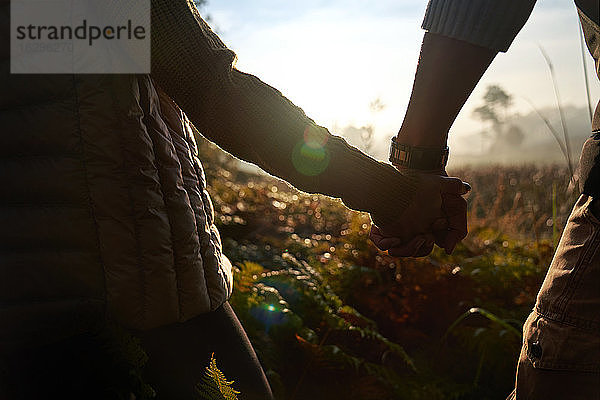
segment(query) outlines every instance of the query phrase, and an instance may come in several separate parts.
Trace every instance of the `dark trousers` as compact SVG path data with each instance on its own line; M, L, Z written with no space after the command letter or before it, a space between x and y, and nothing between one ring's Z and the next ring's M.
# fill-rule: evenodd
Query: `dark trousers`
M156 390L159 400L194 399L194 385L199 382L213 353L218 367L228 379L234 381L233 387L240 392L243 399L273 399L272 394L267 380L250 342L244 330L228 302L212 313L203 314L184 323L174 324L147 331L140 335L143 346L150 358L146 366L147 380Z
M242 399L273 399L272 394L267 380L250 342L244 330L228 302L213 312L201 315L183 323L172 324L137 334L148 359L142 372L142 379L156 391L158 400L194 400L198 398L194 388L201 380L213 352L218 367L229 381L234 380L233 388L241 392ZM68 400L72 399L101 400L130 399L129 390L139 381L130 376L132 361L143 355L139 346L131 344L131 335L114 335L114 330L109 329L98 332L84 334L40 347L20 351L0 357L0 400Z

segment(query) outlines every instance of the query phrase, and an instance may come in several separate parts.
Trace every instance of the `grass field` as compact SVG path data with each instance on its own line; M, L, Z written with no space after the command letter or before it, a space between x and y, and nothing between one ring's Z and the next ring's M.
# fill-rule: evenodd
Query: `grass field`
M560 166L537 167L533 166L472 168L450 171L470 182L474 188L468 197L470 234L450 257L438 248L430 257L418 259L397 259L380 252L368 241L369 215L350 211L334 199L301 193L274 178L238 172L230 159L205 143L201 145L203 157L212 168L206 170L225 251L235 265L235 291L231 301L254 344L276 394L281 399L504 399L512 388L516 360L520 347L522 324L530 310L575 197L567 191L568 171Z

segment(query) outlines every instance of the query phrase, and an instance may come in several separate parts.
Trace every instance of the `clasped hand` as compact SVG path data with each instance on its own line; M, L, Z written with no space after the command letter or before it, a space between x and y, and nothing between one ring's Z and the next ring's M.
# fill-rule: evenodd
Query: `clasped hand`
M399 216L396 221L378 220L376 215L371 215L373 222L371 229L370 238L377 247L382 250L387 250L390 255L401 257L419 257L428 255L436 244L450 254L458 243L467 236L467 203L463 196L471 190L470 185L457 178L423 173L412 173L420 179L414 196L410 204Z

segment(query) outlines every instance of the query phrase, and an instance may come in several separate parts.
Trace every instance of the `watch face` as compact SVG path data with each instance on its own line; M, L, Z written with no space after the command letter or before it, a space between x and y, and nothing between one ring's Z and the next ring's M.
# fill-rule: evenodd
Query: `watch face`
M407 152L403 150L399 150L398 153L397 157L398 159L403 161L407 161L408 157L408 153Z

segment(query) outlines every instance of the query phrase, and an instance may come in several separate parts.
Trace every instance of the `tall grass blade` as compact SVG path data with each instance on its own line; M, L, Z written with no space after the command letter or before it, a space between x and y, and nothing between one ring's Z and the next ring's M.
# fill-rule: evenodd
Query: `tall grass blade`
M486 310L478 307L473 307L463 314L456 319L450 326L447 330L442 340L444 340L455 328L459 324L468 317L474 314L479 314L491 321L497 323L503 327L508 331L514 334L521 339L522 333L509 323L505 320Z
M543 121L550 132L555 139L564 157L572 180L574 173L572 164L568 155L567 149L562 142L559 134L556 130L551 124L549 120L544 116L541 113L533 104L528 98L524 98L529 104L535 112Z
M587 65L586 58L587 60L587 55L585 49L585 43L583 35L583 28L581 25L581 21L579 21L579 29L580 45L581 51L584 76L587 98L588 109L590 121L591 125L593 121L593 114L591 97L589 81Z
M557 201L556 199L557 195L556 182L553 182L552 189L552 219L553 225L553 247L555 251L557 248L558 240L557 207Z
M548 66L550 73L558 109L559 109L559 113L562 127L569 169L573 177L573 170L571 158L571 154L570 143L567 126L561 99L557 84L553 65L548 55L545 51L541 45L539 47L542 54Z
M476 372L473 382L473 387L477 387L478 386L481 375L483 368L485 357L485 349L484 349L481 354L480 358Z

